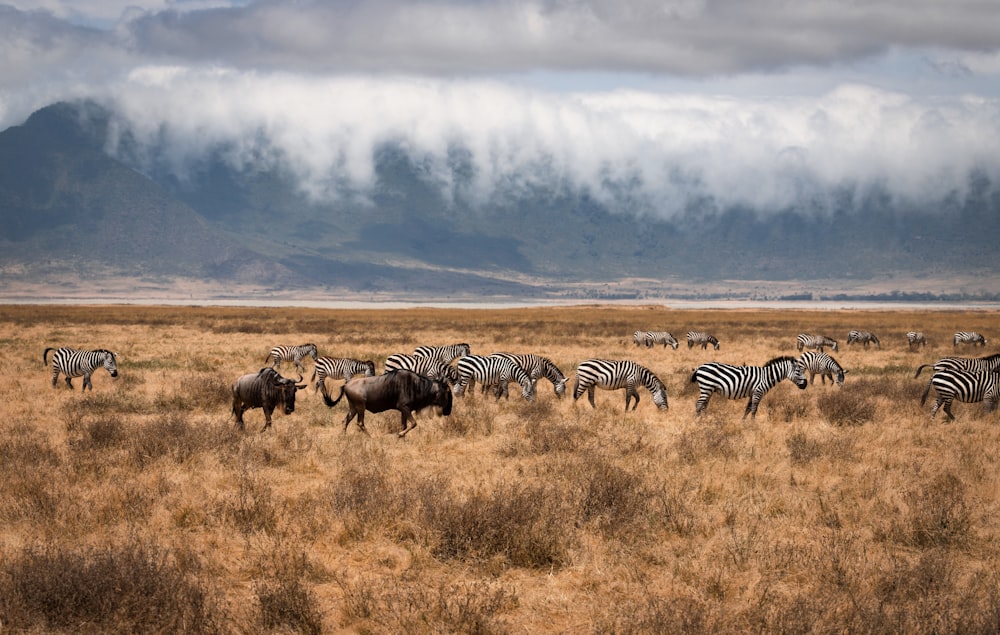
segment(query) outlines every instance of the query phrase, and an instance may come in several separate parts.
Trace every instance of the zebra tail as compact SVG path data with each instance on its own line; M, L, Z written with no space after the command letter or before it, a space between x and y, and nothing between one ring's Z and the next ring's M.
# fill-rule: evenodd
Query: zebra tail
M924 368L930 367L933 365L931 364L924 364L920 366L919 366L915 373L914 378L918 378Z
M697 373L697 368L692 371L692 373L690 377L690 383L696 383L697 381L696 377Z
M49 347L44 350L43 355L43 365L47 365L47 355L49 351L57 350L55 348Z
M324 402L326 406L331 408L337 405L343 396L344 394L344 388L342 384L337 400L332 400L326 390L325 385L322 390Z
M921 397L920 404L923 407L929 394L931 389L932 381L929 380Z

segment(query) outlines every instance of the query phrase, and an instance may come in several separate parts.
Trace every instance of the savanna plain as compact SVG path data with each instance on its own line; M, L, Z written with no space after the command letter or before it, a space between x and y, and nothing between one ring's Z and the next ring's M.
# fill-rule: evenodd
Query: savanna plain
M977 404L955 404L955 423L919 404L929 373L914 379L916 367L947 355L979 356L997 351L1000 315L993 311L674 310L657 306L364 310L9 305L0 307L0 623L14 632L355 633L1000 633L1000 420ZM419 427L400 440L397 412L367 416L369 434L342 425L347 405L327 408L311 384L298 392L294 414L278 414L265 433L261 409L248 411L246 431L235 428L230 387L237 376L261 369L272 345L315 342L322 356L373 359L380 373L386 356L427 344L469 343L473 353L522 352L549 356L569 378L567 395L559 399L544 378L531 404L512 386L508 401L478 392L456 399L451 417L418 414ZM841 341L833 356L849 371L843 388L817 382L802 391L785 381L765 396L756 419L742 419L745 402L713 397L705 414L696 418L692 369L706 361L759 365L778 355L795 355L797 333L822 333ZM571 396L575 365L590 357L636 360L665 383L670 409L659 411L644 388L637 411L624 412L624 392L596 391L596 408ZM41 352L60 346L117 351L119 378L97 369L90 392L53 385ZM681 342L679 349L635 347L634 330L670 330ZM973 329L991 338L986 348L953 350L952 334ZM683 335L693 329L711 332L722 342L719 350L688 348ZM870 330L881 338L881 349L844 345L849 329ZM904 334L911 329L926 332L927 347L910 352Z

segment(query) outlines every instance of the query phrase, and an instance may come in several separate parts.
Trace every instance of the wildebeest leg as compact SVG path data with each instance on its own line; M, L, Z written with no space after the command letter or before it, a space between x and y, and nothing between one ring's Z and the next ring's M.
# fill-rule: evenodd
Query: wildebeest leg
M265 424L262 429L262 433L270 428L272 424L272 420L273 408L264 407L263 409L265 416Z
M355 412L354 408L349 406L349 410L347 414L343 423L344 431L346 431L350 422L355 416Z
M402 430L398 433L398 437L402 438L410 431L417 427L417 423L410 409L408 408L404 408L400 410L401 414L401 418Z

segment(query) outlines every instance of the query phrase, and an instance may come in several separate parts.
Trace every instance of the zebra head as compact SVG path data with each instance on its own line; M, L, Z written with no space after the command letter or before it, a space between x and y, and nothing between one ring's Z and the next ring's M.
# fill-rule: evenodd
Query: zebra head
M658 386L651 393L654 404L661 410L665 410L668 409L668 401L666 391L663 384L658 382Z
M97 352L104 355L103 366L105 368L112 378L118 378L118 373L116 359L117 353L112 352L104 349L101 349L95 352Z
M805 374L805 368L801 360L789 357L788 359L790 362L788 365L786 377L800 389L805 389L808 384ZM841 385L843 382L843 373L839 373L839 378Z

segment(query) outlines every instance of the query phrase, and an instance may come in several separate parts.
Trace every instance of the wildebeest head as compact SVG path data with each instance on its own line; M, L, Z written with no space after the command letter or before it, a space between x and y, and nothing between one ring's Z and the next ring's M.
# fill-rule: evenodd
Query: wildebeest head
M295 396L297 391L305 388L306 384L298 384L303 378L301 373L296 381L290 378L285 378L272 368L267 367L261 369L257 375L264 380L280 394L282 404L286 415L293 413L295 408Z
M439 381L435 380L432 384L433 404L437 406L439 415L444 416L449 416L452 410L453 398L451 387L447 381Z

